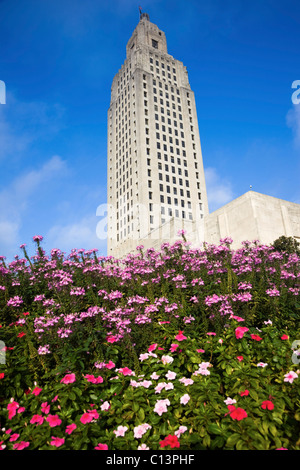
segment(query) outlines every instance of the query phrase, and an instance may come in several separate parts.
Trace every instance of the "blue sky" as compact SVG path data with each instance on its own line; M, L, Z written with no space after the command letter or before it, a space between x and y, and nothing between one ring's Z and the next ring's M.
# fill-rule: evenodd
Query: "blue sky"
M72 248L99 248L99 254L106 255L106 240L99 239L96 232L100 218L96 208L106 203L106 122L112 79L125 60L127 43L139 19L139 5L166 34L169 53L186 65L191 86L195 93L210 212L248 191L251 186L257 192L300 203L300 104L292 103L292 83L300 78L300 3L296 0L184 0L173 1L165 0L0 0L0 79L6 83L6 104L0 104L0 254L12 259L15 254L22 254L19 245L25 243L30 254L34 253L33 235L44 236L43 246L48 253L51 248L59 248L69 253Z

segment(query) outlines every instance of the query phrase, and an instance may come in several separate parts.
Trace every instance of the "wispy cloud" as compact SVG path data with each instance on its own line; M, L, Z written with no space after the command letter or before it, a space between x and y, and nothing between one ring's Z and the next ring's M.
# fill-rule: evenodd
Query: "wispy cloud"
M206 186L208 201L209 209L211 213L216 210L225 204L229 202L234 198L234 194L230 182L220 177L215 168L211 167L205 169Z
M63 225L63 224L53 226L48 232L45 237L45 241L49 245L49 249L57 247L68 254L73 247L77 249L82 248L86 250L96 248L99 250L99 255L106 255L106 240L100 240L97 236L96 231L98 220L95 215L87 215L68 224Z
M38 169L32 169L19 175L7 186L0 192L0 244L1 254L10 255L15 252L20 230L26 224L27 210L28 206L38 197L38 194L41 189L59 176L66 174L67 168L66 163L58 156L54 156L48 160Z

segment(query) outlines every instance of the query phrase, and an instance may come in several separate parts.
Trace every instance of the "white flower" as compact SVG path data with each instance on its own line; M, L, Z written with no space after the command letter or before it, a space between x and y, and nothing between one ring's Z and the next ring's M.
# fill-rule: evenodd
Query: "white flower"
M236 403L236 400L229 397L228 396L226 400L224 400L224 402L227 406L228 405Z

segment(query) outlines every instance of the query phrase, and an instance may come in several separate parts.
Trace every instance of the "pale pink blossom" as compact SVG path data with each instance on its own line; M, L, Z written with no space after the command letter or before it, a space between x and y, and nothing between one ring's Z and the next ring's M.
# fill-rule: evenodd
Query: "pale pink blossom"
M180 399L180 403L183 404L187 404L190 399L190 396L188 394L184 394Z
M146 433L148 429L151 429L151 425L144 423L134 428L134 437L136 438L140 438Z
M186 430L187 431L188 428L185 426L180 426L178 430L176 432L175 430L175 435L178 439L182 433L183 434Z
M110 403L107 401L105 401L100 407L102 411L107 411L110 407Z
M125 433L128 429L128 427L124 426L120 426L122 425L118 426L117 430L115 430L113 431L117 438L118 437L124 437Z
M155 405L154 410L157 414L161 416L164 412L167 412L167 406L170 405L170 401L167 399L163 399L165 400L158 400Z
M293 371L290 371L290 372L284 375L284 381L287 382L292 383L296 377L297 378L298 378L298 374Z
M166 375L165 375L168 380L173 380L175 379L177 374L176 373L172 371L168 371Z

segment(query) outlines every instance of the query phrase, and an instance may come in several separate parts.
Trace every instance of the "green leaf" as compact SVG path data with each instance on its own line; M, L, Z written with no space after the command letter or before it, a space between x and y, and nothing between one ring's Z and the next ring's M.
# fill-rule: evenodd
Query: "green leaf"
M250 397L257 401L258 399L258 395L256 391L252 389L250 389L249 391L249 395L252 396Z
M274 437L276 436L277 432L276 426L274 424L270 424L269 427L269 429L271 433Z
M222 430L220 428L217 423L212 423L210 424L209 424L207 429L209 433L218 435L222 434Z
M137 412L139 409L140 408L138 403L136 402L135 401L132 405L132 410L135 412Z
M240 434L238 433L235 433L231 434L228 438L226 442L226 447L234 447L234 446L240 438Z

